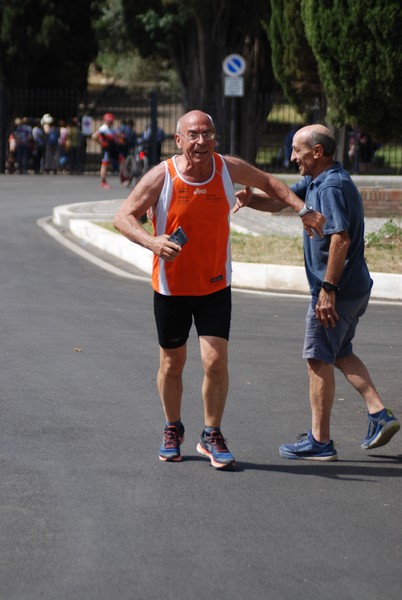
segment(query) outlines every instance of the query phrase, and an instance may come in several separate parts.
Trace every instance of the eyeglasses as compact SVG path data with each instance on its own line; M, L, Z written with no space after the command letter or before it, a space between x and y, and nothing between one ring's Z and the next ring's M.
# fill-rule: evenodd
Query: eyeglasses
M189 142L193 143L197 141L202 137L204 140L209 141L214 140L216 137L216 133L211 131L207 131L203 133L191 132L190 132L186 135L180 132L176 132L180 135L181 135L186 138Z

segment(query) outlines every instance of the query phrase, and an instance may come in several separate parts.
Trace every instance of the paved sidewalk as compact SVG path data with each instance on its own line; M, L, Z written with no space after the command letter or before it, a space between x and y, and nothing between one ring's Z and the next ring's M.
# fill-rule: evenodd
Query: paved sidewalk
M238 230L261 235L269 233L286 236L291 236L302 235L303 229L298 216L289 214L285 215L260 212L252 209L244 208L232 216L231 222L233 227ZM365 228L367 233L376 232L390 219L384 218L369 218L365 220Z

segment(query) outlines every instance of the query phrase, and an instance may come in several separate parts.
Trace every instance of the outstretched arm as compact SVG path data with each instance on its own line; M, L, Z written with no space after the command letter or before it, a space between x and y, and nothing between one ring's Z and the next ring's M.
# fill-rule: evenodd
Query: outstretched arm
M294 194L290 188L273 175L262 171L250 165L241 159L230 156L225 156L225 161L233 182L257 188L266 194L268 198L274 199L290 207L297 212L304 208L304 202ZM305 229L308 235L312 237L314 231L322 238L323 234L322 228L325 222L324 216L320 213L316 211L310 211L301 217Z
M233 209L234 213L238 212L239 209L245 206L261 211L266 212L277 213L288 207L287 205L266 195L260 194L253 192L249 186L247 186L236 193L236 203Z

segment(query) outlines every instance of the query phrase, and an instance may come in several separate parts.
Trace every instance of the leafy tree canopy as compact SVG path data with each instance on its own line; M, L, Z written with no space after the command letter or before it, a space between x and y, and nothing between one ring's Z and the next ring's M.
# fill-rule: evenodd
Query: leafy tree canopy
M328 115L334 124L355 123L359 128L364 129L379 140L384 142L402 133L402 14L400 0L334 0L330 3L326 0L301 0L301 13L307 38L318 64L319 73L328 99L329 109Z
M301 16L301 0L271 0L271 17L269 24L265 24L271 45L272 55L272 65L275 76L289 101L302 113L306 113L322 94L322 86L318 71L317 62L307 41Z
M86 88L88 67L97 52L97 47L92 24L105 0L69 0L69 2L60 2L49 0L0 0L0 82L8 87L55 88Z

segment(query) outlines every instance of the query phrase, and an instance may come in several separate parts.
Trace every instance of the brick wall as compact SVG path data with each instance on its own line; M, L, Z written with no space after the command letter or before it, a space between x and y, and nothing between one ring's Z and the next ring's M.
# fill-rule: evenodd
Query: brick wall
M375 217L379 218L394 217L402 217L402 190L396 189L364 188L359 188L363 200L365 215L367 217Z

